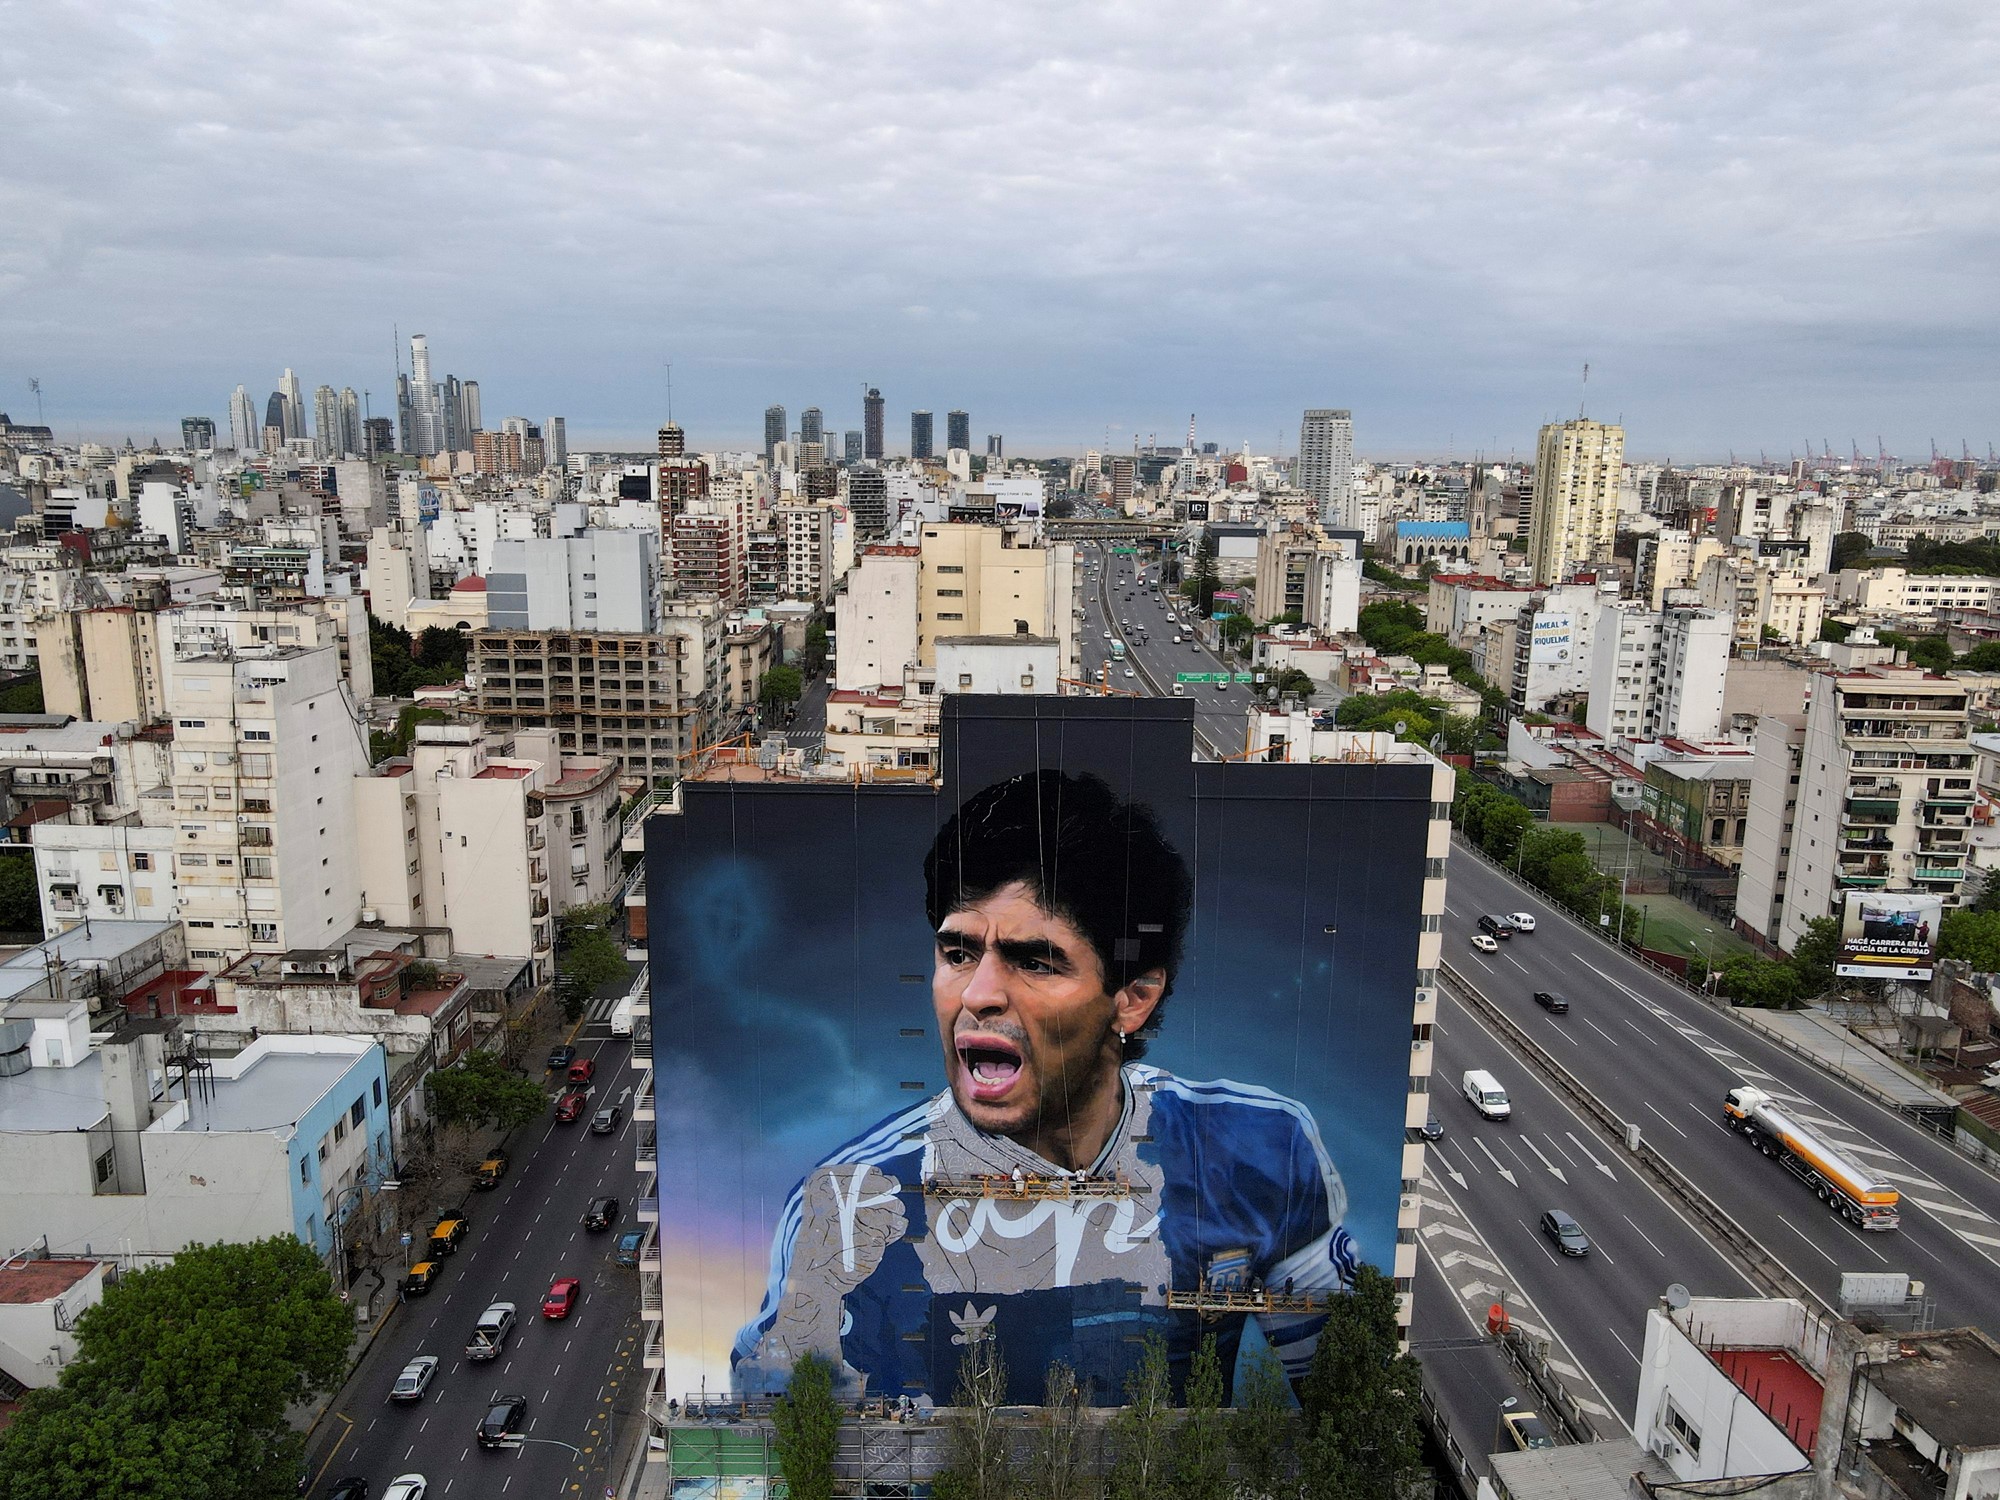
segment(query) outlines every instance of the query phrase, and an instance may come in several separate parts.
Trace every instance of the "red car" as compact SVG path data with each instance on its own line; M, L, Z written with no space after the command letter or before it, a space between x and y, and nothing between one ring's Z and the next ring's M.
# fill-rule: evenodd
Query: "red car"
M542 1315L549 1320L565 1319L571 1312L580 1296L581 1285L580 1279L573 1277L558 1278L553 1282L542 1304Z
M587 1084L594 1078L595 1062L593 1058L579 1058L570 1064L567 1073L567 1080L572 1084Z
M581 1118L587 1107L588 1101L586 1095L580 1092L569 1092L559 1099L555 1107L555 1120L560 1123L574 1123Z

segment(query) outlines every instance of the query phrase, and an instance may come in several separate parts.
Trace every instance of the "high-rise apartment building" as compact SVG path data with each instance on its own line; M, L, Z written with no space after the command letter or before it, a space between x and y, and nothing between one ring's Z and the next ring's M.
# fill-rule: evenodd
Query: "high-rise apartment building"
M660 581L659 540L649 529L589 529L578 536L495 541L487 581L487 617L490 628L517 631L647 632L656 628Z
M1948 908L1957 905L1968 862L1977 756L1970 742L1969 696L1965 684L1915 668L1876 665L1813 675L1798 755L1796 801L1788 848L1781 841L1775 866L1783 875L1776 930L1763 934L1787 952L1795 948L1815 918L1840 915L1847 891L1935 893ZM1765 920L1775 881L1763 873L1770 851L1760 851L1754 882L1751 856L1760 830L1753 825L1744 850L1745 921ZM1760 722L1758 770L1752 793L1753 812L1779 767L1774 750L1768 777Z
M1350 409L1305 409L1300 429L1298 469L1294 484L1315 501L1323 525L1347 527L1351 521L1353 449L1352 418Z
M764 416L764 456L767 466L774 464L777 446L787 441L787 410L781 405L773 405L766 408Z
M823 412L817 407L808 407L801 413L799 437L801 444L825 443Z
M880 469L865 464L848 472L848 500L857 539L879 537L888 530L890 520L886 477Z
M773 509L773 528L783 546L783 571L779 582L782 597L822 604L832 595L834 584L834 508L826 503L780 504Z
M279 392L283 398L284 436L286 440L308 436L302 384L292 369L286 368L281 378Z
M910 455L912 459L927 459L933 457L933 422L932 413L928 411L912 411L911 419Z
M261 424L257 419L255 406L245 387L240 384L234 390L229 402L231 435L234 448L241 453L256 452L261 445Z
M290 418L287 400L282 391L272 391L267 398L263 425L268 443L268 434L271 429L277 429L280 448L284 441L294 434L289 433Z
M1731 617L1714 609L1681 607L1655 611L1636 601L1603 611L1595 624L1586 725L1605 740L1649 741L1666 738L1702 741L1720 738L1724 724L1723 701L1734 627Z
M884 424L885 402L878 389L869 387L864 398L864 461L875 462L884 458Z
M861 462L863 458L863 434L857 430L846 430L843 435L843 461L851 465Z
M1623 427L1580 418L1543 426L1539 436L1531 506L1528 558L1536 585L1560 584L1572 566L1610 558L1615 544L1624 437Z
M989 460L998 461L1004 459L1004 442L1002 434L988 434L986 440L986 453Z
M462 384L460 395L461 409L461 428L463 433L469 435L483 430L483 416L479 383L475 380L468 380Z
M323 458L341 458L339 396L330 385L323 384L315 390L313 401L314 415L314 433L316 452Z
M947 450L959 449L970 452L970 423L969 414L962 410L954 410L947 413Z
M1116 456L1109 460L1112 504L1123 510L1131 507L1135 493L1136 461L1128 456Z
M363 455L372 457L393 452L395 447L395 426L389 418L366 418L363 423Z
M211 450L215 447L216 426L212 419L201 417L182 418L182 446L192 452Z
M1052 637L1060 641L1063 674L1073 678L1082 675L1077 623L1078 583L1073 543L1024 547L1009 528L975 523L931 523L922 527L917 619L919 663L934 668L939 638L965 636Z
M366 452L361 401L353 387L344 387L338 399L339 441L332 456L341 458L363 456Z
M547 466L559 470L566 469L568 455L566 433L566 418L559 416L548 417L543 426L545 449L545 459Z

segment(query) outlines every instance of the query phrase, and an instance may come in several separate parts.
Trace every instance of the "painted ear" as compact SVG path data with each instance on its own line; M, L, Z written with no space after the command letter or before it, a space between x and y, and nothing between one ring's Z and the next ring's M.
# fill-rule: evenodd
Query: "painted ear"
M1166 988L1165 969L1156 968L1145 972L1128 981L1114 996L1115 1025L1123 1033L1129 1036L1143 1028L1162 999Z

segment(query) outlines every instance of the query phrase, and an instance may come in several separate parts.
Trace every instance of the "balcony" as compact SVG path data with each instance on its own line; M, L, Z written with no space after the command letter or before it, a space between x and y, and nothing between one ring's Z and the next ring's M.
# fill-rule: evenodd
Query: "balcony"
M635 1166L641 1173L653 1173L657 1171L657 1139L654 1132L648 1131L641 1135L636 1148Z
M540 919L549 916L550 904L547 894L538 893L531 899L531 918Z
M656 1321L648 1334L647 1340L642 1352L642 1367L649 1369L662 1369L664 1365L664 1332L662 1323ZM659 1315L656 1311L652 1316L657 1320Z
M641 1223L657 1225L659 1216L659 1198L655 1195L642 1197L636 1200L635 1208L638 1219Z
M526 847L531 852L538 852L544 849L546 844L546 835L539 824L528 827Z
M1958 882L1963 880L1966 873L1964 869L1954 866L1929 867L1920 865L1913 870L1913 878L1922 881Z
M634 1121L642 1123L656 1121L656 1098L652 1071L648 1069L640 1086L632 1100L632 1116Z

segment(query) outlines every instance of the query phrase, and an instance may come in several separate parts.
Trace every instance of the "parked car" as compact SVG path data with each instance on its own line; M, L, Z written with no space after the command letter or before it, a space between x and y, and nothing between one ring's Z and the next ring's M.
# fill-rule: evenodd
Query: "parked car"
M1499 945L1494 938L1482 932L1472 934L1470 940L1473 947L1478 951L1491 954L1497 954Z
M381 1500L424 1500L427 1489L427 1481L422 1474L412 1473L393 1478L383 1493Z
M454 1254L470 1228L465 1218L455 1214L448 1214L436 1224L429 1237L429 1249L431 1258L436 1259Z
M476 1167L473 1183L474 1188L484 1190L495 1189L511 1164L507 1152L494 1151Z
M362 1476L347 1476L336 1480L326 1493L326 1500L369 1500L370 1492L368 1481Z
M579 1058L568 1064L567 1079L572 1084L587 1084L593 1079L595 1071L595 1060L591 1058Z
M419 1355L408 1362L399 1374L392 1388L389 1399L396 1402L410 1403L422 1400L435 1376L439 1365L437 1356Z
M405 1296L423 1295L428 1293L441 1271L441 1266L436 1262L428 1260L415 1263L405 1274L402 1284L402 1291Z
M619 1200L614 1196L606 1195L591 1199L582 1221L583 1225L587 1230L598 1231L609 1229L616 1221L619 1215Z
M496 1448L505 1446L508 1438L519 1434L525 1421L527 1401L522 1395L500 1395L495 1397L477 1427L477 1441L482 1448Z
M1509 922L1504 918L1490 914L1481 914L1477 920L1477 925L1480 930L1500 941L1505 941L1511 938L1514 930Z
M577 1049L570 1045L561 1045L552 1049L547 1059L547 1070L554 1072L566 1071L577 1056Z
M1555 1242L1564 1255L1575 1257L1588 1256L1590 1249L1590 1243L1576 1220L1568 1212L1558 1209L1550 1209L1543 1214L1540 1221L1541 1230Z
M630 1229L620 1233L616 1238L614 1249L614 1259L619 1266L635 1267L639 1264L640 1254L646 1232L642 1229Z
M556 1121L560 1123L575 1123L583 1114L587 1106L587 1096L580 1092L570 1092L565 1094L557 1101L554 1112Z
M591 1133L600 1135L611 1134L617 1130L622 1121L622 1108L614 1104L598 1110L594 1116L590 1127Z
M556 1320L567 1318L580 1297L581 1285L580 1279L575 1277L563 1277L555 1280L545 1295L542 1305L542 1314L545 1319Z
M1532 914L1525 912L1516 912L1507 914L1506 919L1519 933L1530 933L1536 931L1536 919Z
M1553 1014L1566 1014L1570 1008L1568 999L1558 991L1538 990L1533 993L1534 1001Z

